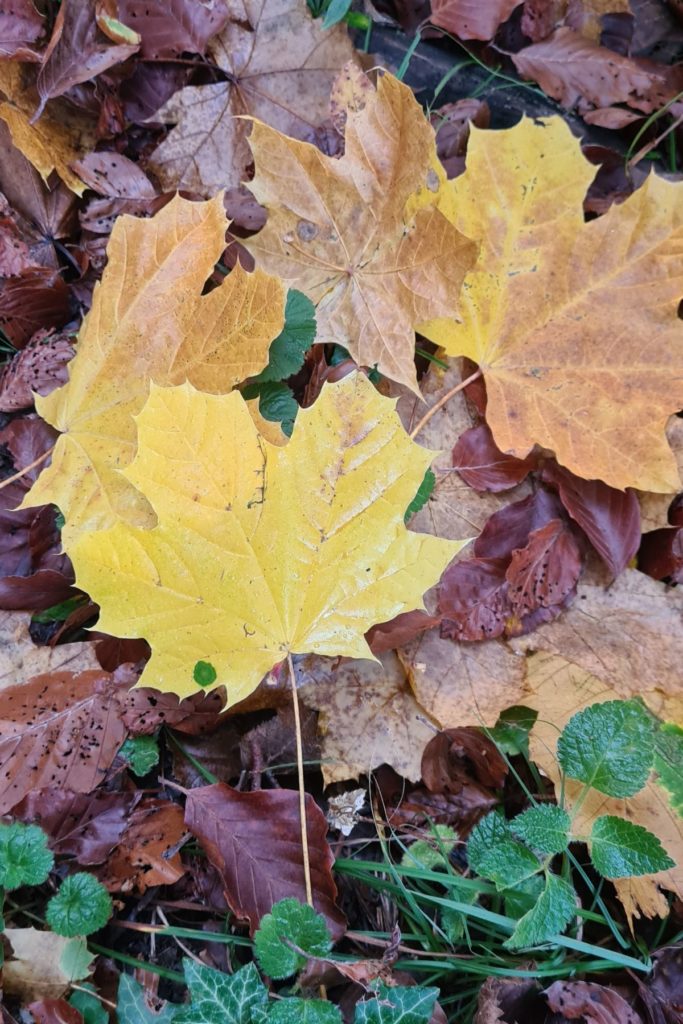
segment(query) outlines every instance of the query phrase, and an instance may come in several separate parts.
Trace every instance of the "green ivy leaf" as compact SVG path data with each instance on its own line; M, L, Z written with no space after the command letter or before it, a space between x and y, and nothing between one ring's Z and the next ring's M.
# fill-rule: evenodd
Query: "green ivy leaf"
M174 1016L178 1008L175 1004L168 1003L161 1007L158 1012L153 1011L148 1005L143 987L130 975L121 974L118 987L116 1017L119 1024L170 1024L176 1020Z
M433 836L428 839L421 839L411 844L409 848L403 853L401 861L402 866L430 870L434 870L447 867L449 855L453 849L458 839L457 833L448 825L435 825L433 831Z
M47 845L47 834L37 826L16 822L9 825L0 824L0 887L9 890L26 885L40 885L47 879L54 862L53 855Z
M145 775L159 763L159 747L155 736L137 736L127 738L119 750L118 755L127 762L130 769L136 776L141 777Z
M591 859L597 871L606 878L621 878L659 872L675 866L673 861L668 855L657 837L643 827L616 816L606 815L595 819L590 838Z
M431 469L427 469L424 477L415 496L412 500L407 509L404 516L404 522L407 524L410 519L422 509L429 499L434 490L436 479L435 475Z
M271 912L263 917L254 938L255 952L261 967L265 974L274 979L284 979L298 972L306 963L306 958L283 943L283 937L310 955L325 957L333 945L324 918L313 909L293 898L286 898L275 904Z
M519 920L513 933L503 946L512 950L533 947L544 943L554 936L562 932L576 913L576 906L574 889L568 882L556 875L550 873L546 878L546 884L534 907Z
M495 726L489 730L489 735L502 752L510 756L521 754L529 760L529 734L537 719L539 712L526 707L517 705L504 710L501 714Z
M557 752L558 761L567 775L611 796L622 797L634 795L644 786L653 764L654 754L654 727L651 717L640 703L633 701L610 701L589 706L573 716L565 727L558 741Z
M268 998L267 990L260 978L255 965L251 963L231 975L206 967L187 958L183 962L184 973L191 996L191 1006L179 1008L173 1020L174 1024L251 1024L253 1009L266 1005Z
M259 412L266 421L280 423L282 431L287 437L291 436L299 406L290 387L282 382L266 382L262 383L249 384L242 389L242 394L245 400L259 398Z
M339 1008L331 1002L315 999L287 998L276 1003L270 1007L266 1019L268 1024L342 1024L342 1017Z
M571 820L567 812L558 806L550 805L541 805L531 808L516 817L511 823L512 831L531 847L547 854L564 852L568 845Z
M81 1015L83 1019L83 1024L109 1024L109 1016L108 1012L97 997L89 992L81 990L72 993L68 1001L70 1005L76 1009ZM83 986L93 991L91 986Z
M317 329L314 304L303 293L291 288L287 293L285 311L285 323L282 331L270 345L268 364L262 372L251 379L251 383L283 381L299 371L304 361L305 354L315 339Z
M111 898L105 887L91 874L84 872L79 872L64 879L56 895L51 898L47 905L46 912L47 924L56 934L67 937L86 936L97 931L107 923L112 913L112 903Z
M478 874L482 874L480 867L483 860L492 849L504 841L513 838L509 824L499 811L494 811L484 816L471 832L467 845L467 856L470 868Z
M490 849L479 861L478 873L484 877L492 880L500 892L516 885L537 873L541 868L541 863L532 851L521 843L511 839L507 839L500 842Z
M430 1021L439 992L438 988L414 987L389 987L379 984L376 997L356 1004L354 1024L426 1024Z
M654 767L657 783L668 792L670 804L679 816L683 816L683 729L673 723L665 722L655 732L655 744Z

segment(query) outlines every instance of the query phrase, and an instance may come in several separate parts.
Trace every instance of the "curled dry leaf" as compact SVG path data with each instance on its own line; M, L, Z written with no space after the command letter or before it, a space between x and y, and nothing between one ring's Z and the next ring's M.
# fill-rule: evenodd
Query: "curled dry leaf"
M248 920L252 935L262 918L280 898L293 896L305 903L304 874L300 835L298 793L290 790L266 790L244 793L221 783L189 791L187 798L185 820L188 827L199 840L210 861L220 872L227 902L238 917ZM339 939L345 930L345 917L335 904L336 888L331 871L333 857L326 840L327 824L325 817L310 795L305 795L314 907L323 915L334 938Z
M182 808L177 804L167 801L148 798L141 801L132 813L120 841L99 872L100 880L113 892L133 892L144 893L148 887L158 885L171 885L180 879L185 871L178 849L186 833Z
M257 121L249 138L257 173L249 188L270 212L265 228L244 243L259 265L305 293L316 303L317 342L344 345L360 367L377 366L382 373L417 392L414 358L414 327L432 316L457 316L459 290L466 272L473 264L477 248L431 204L438 189L434 132L409 88L385 73L361 109L347 109L344 156L330 159L312 145L296 141ZM419 194L422 207L409 216L405 206Z
M422 757L422 777L427 788L434 793L460 793L465 785L473 780L488 789L501 789L508 771L507 763L495 743L480 730L471 727L444 730L432 738L425 748Z
M49 267L39 266L29 266L18 274L0 282L0 327L15 348L22 348L37 331L62 326L68 318L70 306L68 286L59 272Z

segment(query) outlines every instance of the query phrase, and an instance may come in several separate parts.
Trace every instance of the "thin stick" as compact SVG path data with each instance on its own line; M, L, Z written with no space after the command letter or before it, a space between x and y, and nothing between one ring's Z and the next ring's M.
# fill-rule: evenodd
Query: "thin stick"
M307 904L313 908L313 900L310 865L305 800L305 787L302 737L299 704L295 675L291 655L288 651L287 657L292 694L295 723L296 747L299 798L300 828Z
M629 170L634 166L656 147L672 132L683 123L683 115L681 115L670 125L654 140L644 145L628 162L627 166Z
M10 477L6 478L0 482L0 490L17 480L21 478L28 472L46 460L52 453L54 449L54 445L28 465Z
M429 409L412 430L409 435L412 440L419 433L431 419L454 395L461 391L483 375L481 369L477 369L474 373L447 392L439 400L436 404Z

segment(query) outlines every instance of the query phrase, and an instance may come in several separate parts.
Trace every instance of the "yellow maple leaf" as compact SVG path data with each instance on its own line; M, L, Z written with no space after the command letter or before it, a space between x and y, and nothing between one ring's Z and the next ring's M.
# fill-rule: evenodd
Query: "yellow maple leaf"
M270 212L265 229L244 243L264 270L279 276L308 295L317 305L318 341L337 343L347 348L359 366L377 366L386 375L418 392L414 363L414 325L434 316L456 316L459 291L465 273L473 264L477 248L433 206L440 183L432 165L435 160L434 132L410 89L389 74L381 76L376 90L365 91L365 105L358 104L359 89L338 97L340 105L346 102L345 154L339 159L328 158L312 145L291 139L257 120L250 138L257 173L249 187ZM413 203L416 192L432 195L432 206Z
M482 242L477 267L466 277L461 304L463 323L440 319L419 329L453 355L467 355L483 369L488 395L487 419L499 449L523 458L536 443L555 452L560 463L584 478L598 478L615 487L669 492L680 488L676 464L665 438L666 418L683 406L683 326L676 313L683 288L683 187L652 175L631 197L592 222L584 223L582 200L595 172L563 121L558 118L537 123L526 120L506 131L471 131L466 173L440 188L440 208L458 229Z
M279 448L260 437L239 392L217 397L196 391L189 383L169 390L153 386L147 404L138 418L138 454L124 475L145 493L159 516L156 528L142 531L120 522L107 532L84 534L70 547L78 581L102 607L99 628L118 636L146 637L153 653L142 677L143 684L184 696L197 691L198 682L227 687L228 704L234 704L254 690L265 673L290 652L372 658L363 634L371 625L422 605L422 596L466 542L447 541L406 531L403 516L434 454L410 441L395 412L395 401L380 396L365 377L358 373L325 388L315 405L299 412L291 439Z
M285 295L282 284L260 271L249 275L238 265L220 286L204 296L201 291L224 247L227 222L220 194L208 202L192 203L177 196L149 221L123 215L116 221L108 247L108 263L101 281L95 288L92 307L81 328L76 356L69 365L69 383L35 402L41 416L61 431L50 466L40 476L23 504L56 503L66 517L64 536L66 545L83 529L104 529L121 517L140 526L154 525L154 516L146 500L119 471L133 460L136 442L135 415L143 408L151 381L167 386L189 381L208 392L226 392L242 380L261 371L267 363L270 343L283 328Z

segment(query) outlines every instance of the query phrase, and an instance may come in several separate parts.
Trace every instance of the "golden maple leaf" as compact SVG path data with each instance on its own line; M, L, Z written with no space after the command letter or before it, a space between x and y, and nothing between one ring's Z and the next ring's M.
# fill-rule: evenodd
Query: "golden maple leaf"
M265 229L245 242L261 267L300 289L317 304L318 341L337 343L347 348L359 366L376 366L386 375L418 392L414 363L414 326L432 316L456 316L458 297L465 272L473 265L477 248L431 204L407 215L406 206L419 191L436 198L440 181L432 165L436 161L434 134L411 90L389 74L381 76L376 90L363 93L364 105L358 102L362 90L351 90L339 100L347 102L344 156L334 160L311 145L293 140L260 122L254 124L250 138L257 173L249 187L270 212Z
M260 271L249 275L238 265L220 286L204 296L201 291L224 247L227 222L220 194L209 202L195 203L176 197L149 221L123 215L116 221L108 247L108 263L101 281L95 288L92 307L81 329L76 356L69 365L69 382L48 396L35 401L39 414L61 432L50 466L40 476L23 504L56 503L66 517L64 536L66 544L83 529L104 529L121 517L140 526L154 525L154 516L146 500L119 471L133 460L136 443L135 415L143 408L151 381L167 386L189 381L209 392L226 392L243 379L261 371L267 363L270 343L283 328L285 295L282 284Z
M581 204L595 172L561 118L535 123L525 119L511 130L490 132L471 129L466 173L440 187L440 208L458 229L482 242L478 262L465 281L462 298L463 323L441 319L419 329L453 355L467 355L483 369L488 395L487 419L499 448L523 459L536 443L555 452L559 462L581 477L602 480L614 487L670 492L681 489L675 462L664 435L668 416L683 407L683 326L676 313L683 289L683 187L653 176L622 204L586 224Z
M291 439L279 448L260 437L239 392L217 397L198 392L189 384L169 389L154 387L138 420L138 454L124 475L146 494L158 516L156 528L142 531L120 522L106 532L84 534L69 548L78 581L102 607L99 628L118 636L146 637L153 653L142 679L146 685L185 696L197 691L198 682L227 688L229 705L246 697L272 667L290 652L372 658L363 634L374 623L422 605L422 596L464 544L408 532L403 517L434 454L410 441L395 412L395 401L380 396L362 374L326 386L316 404L299 412Z

